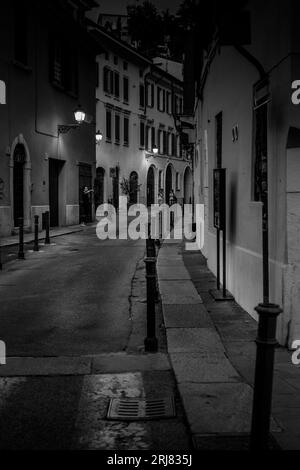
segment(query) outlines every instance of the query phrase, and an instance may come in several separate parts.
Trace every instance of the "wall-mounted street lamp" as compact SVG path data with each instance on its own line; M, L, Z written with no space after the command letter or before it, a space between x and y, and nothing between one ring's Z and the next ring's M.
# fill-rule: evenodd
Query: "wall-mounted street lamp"
M101 130L97 130L96 134L95 138L96 136L96 144L100 144L101 140L102 142L103 136L103 134L99 131Z
M153 154L156 155L158 154L158 148L154 143L152 150Z
M81 107L79 104L78 106L74 111L74 117L77 124L59 125L58 126L58 135L67 133L70 129L77 129L84 121L86 117L86 113L85 112Z

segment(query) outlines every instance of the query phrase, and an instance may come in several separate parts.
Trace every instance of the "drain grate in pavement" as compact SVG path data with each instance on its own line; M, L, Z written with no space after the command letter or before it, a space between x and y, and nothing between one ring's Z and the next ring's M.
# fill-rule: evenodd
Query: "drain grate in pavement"
M175 417L176 416L174 397L172 396L161 398L144 399L140 398L114 398L110 400L107 416L107 419L114 420L124 420L129 421L158 419Z

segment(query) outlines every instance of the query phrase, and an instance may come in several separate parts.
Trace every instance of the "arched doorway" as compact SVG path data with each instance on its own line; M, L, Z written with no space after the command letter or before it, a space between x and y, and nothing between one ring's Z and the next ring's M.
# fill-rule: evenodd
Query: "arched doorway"
M152 166L151 166L148 171L147 178L147 206L151 206L150 205L155 203L155 179L154 170Z
M17 144L14 150L13 159L13 210L14 226L17 227L19 226L18 218L24 218L24 168L26 160L26 156L25 147L21 144Z
M96 211L98 206L104 203L104 186L105 172L104 168L100 167L99 166L96 170L96 177L94 183L94 199L95 211Z
M137 172L133 171L134 172L131 172L129 181L130 187L130 201L129 199L130 204L137 204L138 200L138 176Z
M187 167L184 174L184 203L187 204L192 204L192 194L193 190L192 177L192 172L190 168L191 167Z
M166 171L166 175L165 194L165 200L166 204L169 204L169 199L170 191L173 189L172 184L172 169L171 165L168 165Z

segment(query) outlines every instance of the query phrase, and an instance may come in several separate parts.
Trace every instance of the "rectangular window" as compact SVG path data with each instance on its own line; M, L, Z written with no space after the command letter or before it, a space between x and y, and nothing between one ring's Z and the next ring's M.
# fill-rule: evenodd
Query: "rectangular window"
M125 102L128 102L129 100L129 81L127 77L123 77L123 98Z
M154 103L154 95L153 97L154 89L154 85L150 83L147 83L146 88L146 103L148 107L153 107Z
M166 92L166 111L169 115L170 113L170 96L171 96L170 92Z
M166 155L168 154L168 150L167 143L168 143L167 136L167 132L165 131L163 131L163 154Z
M160 87L157 87L157 109L160 110L161 106L161 91L162 91Z
M114 72L114 93L115 97L119 98L119 87L120 89L119 84L119 74L118 72Z
M140 121L140 147L144 147L145 145L145 123L142 121Z
M143 107L144 109L145 103L145 88L143 84L140 84L139 87L139 103L140 107Z
M221 112L216 115L215 120L215 137L216 147L215 145L216 151L216 168L222 168L222 112Z
M75 95L78 93L78 73L77 52L76 47L61 35L57 34L55 37L50 38L51 49L50 60L50 79L53 84L58 86L62 89Z
M103 89L105 93L111 93L111 79L110 81L111 71L106 67L104 67L103 70Z
M165 112L166 106L166 94L165 90L162 90L162 106L161 111L164 112Z
M129 119L126 117L124 117L124 145L129 145Z
M171 154L172 156L176 156L176 140L175 135L176 134L172 133L171 138Z
M150 130L149 126L146 126L145 129L145 146L146 150L149 150L149 128Z
M120 117L117 113L115 116L115 142L118 143L120 142Z
M18 62L24 65L28 65L28 19L27 2L21 2L15 1L14 10L14 59Z
M112 131L111 133L112 121L112 114L110 110L106 110L106 140L111 141Z
M153 150L153 146L155 145L155 129L153 126L151 129L151 148L152 146L151 150Z
M125 60L123 63L123 68L125 71L128 70L128 64Z

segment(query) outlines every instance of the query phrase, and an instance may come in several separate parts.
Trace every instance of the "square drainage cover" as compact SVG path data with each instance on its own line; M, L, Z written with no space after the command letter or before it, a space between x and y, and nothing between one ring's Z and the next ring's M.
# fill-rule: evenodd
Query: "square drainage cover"
M107 419L114 420L136 421L137 420L150 420L167 418L171 418L176 416L174 397L169 395L168 397L147 399L148 398L112 398L110 401L107 415Z

